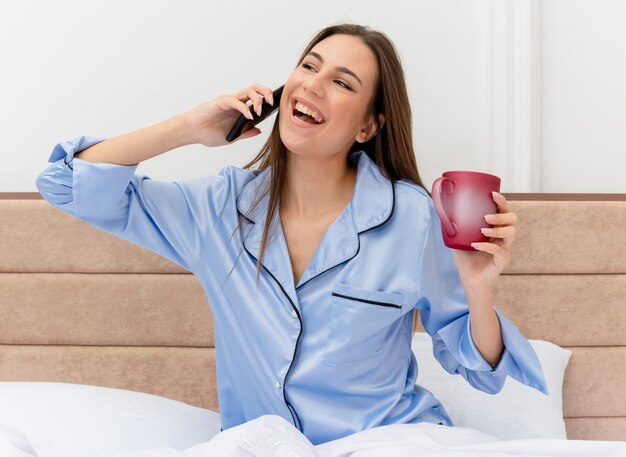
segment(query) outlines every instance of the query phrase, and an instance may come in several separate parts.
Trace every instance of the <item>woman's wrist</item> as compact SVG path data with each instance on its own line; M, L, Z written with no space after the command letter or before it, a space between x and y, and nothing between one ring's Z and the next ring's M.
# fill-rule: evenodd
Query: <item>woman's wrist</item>
M174 130L176 133L174 139L176 146L174 147L179 147L197 143L188 124L184 113L173 116L173 117L168 120L170 122L174 125Z
M491 297L493 290L493 286L488 284L483 283L479 283L466 281L461 278L461 283L466 295L480 300L486 297Z

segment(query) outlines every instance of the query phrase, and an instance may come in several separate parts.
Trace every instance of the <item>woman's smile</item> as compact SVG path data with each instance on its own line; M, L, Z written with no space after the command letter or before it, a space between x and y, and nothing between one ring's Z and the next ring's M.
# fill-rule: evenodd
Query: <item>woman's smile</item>
M297 127L304 128L314 128L319 127L324 124L317 123L311 116L304 114L294 110L290 110L289 114L289 118L292 124Z

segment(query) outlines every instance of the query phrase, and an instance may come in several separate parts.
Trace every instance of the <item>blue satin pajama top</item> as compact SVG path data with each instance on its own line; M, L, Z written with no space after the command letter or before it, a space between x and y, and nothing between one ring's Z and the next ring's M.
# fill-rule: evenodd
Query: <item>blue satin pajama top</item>
M270 194L250 213L252 200L266 189L270 172L227 166L216 175L177 182L160 182L135 172L137 165L128 166L88 162L72 155L104 139L83 136L56 145L36 184L44 199L59 209L99 229L153 251L192 272L203 286L214 317L217 381L222 429L227 429L266 414L279 415L293 423L315 446L375 426L399 423L433 422L454 425L437 397L416 383L418 364L411 349L413 314L418 311L424 328L432 338L435 357L448 373L461 376L475 388L493 395L501 390L507 376L547 394L543 371L535 352L520 331L495 306L506 350L495 368L482 357L471 338L469 309L451 250L443 245L440 223L428 192L412 182L387 180L364 151L353 151L349 159L359 168L351 202L328 228L308 267L296 286L278 212L270 224L271 239L267 245L258 287L254 277Z

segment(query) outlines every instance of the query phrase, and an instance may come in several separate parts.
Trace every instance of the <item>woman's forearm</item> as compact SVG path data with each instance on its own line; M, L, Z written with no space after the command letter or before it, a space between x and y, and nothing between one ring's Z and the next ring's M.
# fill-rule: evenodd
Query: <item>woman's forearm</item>
M492 291L477 293L466 293L470 310L470 329L473 342L483 357L490 365L495 366L500 361L504 348L499 320L493 306Z
M87 161L97 163L101 162L122 165L134 165L171 150L192 143L190 132L181 115L177 115L158 123L109 139L100 142L74 155L74 156Z

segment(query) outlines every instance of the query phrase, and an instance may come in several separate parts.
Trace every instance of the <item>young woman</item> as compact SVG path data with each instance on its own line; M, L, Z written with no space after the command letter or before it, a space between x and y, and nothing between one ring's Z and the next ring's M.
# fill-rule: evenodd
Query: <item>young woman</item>
M418 174L412 142L410 107L401 64L392 42L383 33L350 23L322 29L309 43L285 85L273 129L261 152L243 168L228 165L216 175L180 182L160 182L135 173L138 163L183 145L197 143L210 147L227 144L224 138L240 112L251 118L248 103L258 112L263 99L273 104L271 88L258 84L213 100L154 125L107 140L85 136L55 146L48 166L37 179L37 188L49 203L91 225L156 252L194 273L204 287L214 316L217 377L221 420L223 430L267 414L279 415L293 423L314 445L379 425L427 421L452 426L452 421L440 402L430 392L416 384L418 366L411 350L412 325L415 309L433 341L435 357L450 374L460 374L474 387L487 393L499 393L508 375L547 394L541 365L533 349L516 327L493 306L492 293L495 280L510 260L516 220L502 195L493 195L499 211L486 221L493 225L490 243L477 243L475 252L451 250L443 245L440 224L431 199ZM256 127L244 132L238 142L261 133Z

